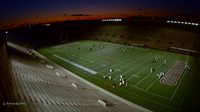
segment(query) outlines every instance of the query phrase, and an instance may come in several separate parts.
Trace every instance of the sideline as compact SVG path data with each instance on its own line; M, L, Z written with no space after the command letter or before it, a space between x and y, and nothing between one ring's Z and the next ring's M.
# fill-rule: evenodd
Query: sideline
M61 57L57 55L52 55L55 57L62 60L63 61L68 63L81 69L94 75L98 73L97 72L85 67L71 61Z

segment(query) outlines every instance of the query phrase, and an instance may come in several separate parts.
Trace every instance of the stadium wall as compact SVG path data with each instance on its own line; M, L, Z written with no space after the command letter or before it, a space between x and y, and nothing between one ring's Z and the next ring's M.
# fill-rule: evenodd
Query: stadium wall
M17 91L13 77L11 74L10 68L10 64L8 58L9 58L7 54L7 46L6 41L5 39L1 37L0 44L0 111L5 112L16 112L20 111L20 106L14 104L16 103L20 103Z

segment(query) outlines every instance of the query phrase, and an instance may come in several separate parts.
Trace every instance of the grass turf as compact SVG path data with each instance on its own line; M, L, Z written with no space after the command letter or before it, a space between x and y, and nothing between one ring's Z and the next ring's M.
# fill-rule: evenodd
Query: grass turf
M121 44L104 42L98 41L94 41L84 40L60 45L47 47L38 49L39 52L55 62L63 66L67 69L71 71L85 79L115 94L120 96L132 102L154 111L167 111L165 112L174 111L179 111L181 108L191 77L190 77L193 72L189 73L184 72L181 76L176 85L172 86L161 84L157 75L158 73L163 72L167 72L170 67L178 60L187 61L190 66L193 67L194 58L189 56L158 50L145 48L134 46L129 46ZM122 74L127 81L128 79L128 86L124 86L120 87L112 88L113 83L119 84L119 78ZM97 72L95 75L90 73L86 70L65 61L67 60L76 64ZM160 59L158 62L154 62L155 55L160 55ZM112 76L112 80L104 79L103 76ZM155 68L154 72L150 74L150 68ZM168 60L166 64L163 64L164 60ZM113 73L108 71L113 68ZM89 50L91 47L91 51Z

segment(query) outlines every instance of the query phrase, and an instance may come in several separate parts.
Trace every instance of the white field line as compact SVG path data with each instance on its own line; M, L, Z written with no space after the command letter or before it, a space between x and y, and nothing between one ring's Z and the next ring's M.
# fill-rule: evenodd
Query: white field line
M98 61L101 62L97 64L100 66L96 66L94 69L96 70L101 67L103 67L101 65L106 63L107 61L105 60L104 59L105 63L102 63L102 61ZM125 56L121 56L117 59L120 60L126 57L131 56L129 55L123 55ZM105 67L108 67L110 65L114 65L110 63L105 65L107 66ZM118 62L114 61L116 62L114 63L120 63Z
M89 62L87 61L88 60L92 60L90 59L96 58L98 57L93 57L93 58L89 58L86 60L79 61L78 63L82 64L80 62L84 61L82 62L87 63ZM109 46L114 47L112 45ZM92 54L95 56L94 53ZM119 47L121 47L120 45ZM91 57L93 56L89 56ZM91 63L91 65L92 65L92 64ZM98 67L98 66L97 65L97 67Z
M83 57L84 60L79 61L80 64L87 63L88 63L88 60L90 60L94 58L102 57L103 56L99 55L96 56L97 53L91 52L92 53L88 53L92 55L87 55ZM104 50L103 52L104 54L106 50L106 54L107 53L109 53L109 50L112 48L108 48L106 49L105 48L103 49L98 50L102 52L102 50ZM79 53L75 53L71 51L72 54L81 54ZM87 50L85 51L86 53L84 54L88 54L87 51ZM111 46L110 44L109 46ZM115 52L117 52L116 50ZM87 48L86 47L86 49L87 49Z
M177 110L180 111L180 109L185 98L187 92L185 91L188 91L189 87L189 86L191 83L191 79L190 79L188 84L185 90L183 97L182 96L181 102L178 107Z
M168 97L165 97L155 93L149 91L145 91L144 89L137 87L133 85L129 85L132 87L140 90L147 93L152 95L157 96L163 99L170 100Z
M146 88L145 91L148 91L154 84L155 83L160 79L158 78L156 79L155 79L153 83Z
M95 57L95 59L93 60L90 59L94 59L92 58L88 58L88 60L94 61L93 62L92 64L88 64L84 65L89 67L95 64L96 67L94 68L93 69L97 68L98 67L100 66L96 66L98 65L97 64L96 62L101 63L103 62L98 60L102 60L103 59L98 57L102 57L102 55L100 56ZM104 54L104 57L112 56L114 54L111 53L105 56ZM127 57L127 55L120 55L120 58ZM115 51L117 55L117 53L119 51ZM89 61L85 62L83 63L89 63L87 62ZM96 59L97 61L95 61ZM104 59L104 61L105 61L105 60ZM79 62L78 61L78 63L79 63ZM80 64L81 64L81 63L80 62Z
M120 56L121 57L117 59L120 60L122 57L122 59L126 57L131 56L130 54L128 55L124 55ZM102 66L96 66L94 69L101 67ZM118 51L117 51L118 53L120 52ZM121 54L123 54L122 52ZM112 53L111 55L113 55ZM106 55L106 57L107 57L107 56ZM134 58L134 57L133 56L133 58ZM100 59L99 58L99 60L100 60ZM100 62L101 64L101 61ZM118 64L119 64L119 63L118 62Z
M80 61L76 62L79 63L79 64L87 66L88 65L88 61L91 60L94 62L95 62L95 60L101 60L99 58L103 57L101 56L103 55L96 55L96 53L91 53L92 55L83 56L85 57L82 59L85 59ZM107 52L105 53L105 50L103 54L106 54L109 53L109 49L106 49ZM113 52L117 54L119 52L117 51ZM113 55L112 52L111 54L107 54L109 55ZM94 60L92 60L93 58ZM74 54L74 53L73 52L73 54ZM76 54L76 53L75 52L75 54ZM86 64L85 65L85 63L86 63ZM91 65L92 65L92 64L91 63Z
M147 69L145 68L150 68L148 67L156 64L157 63L153 63L149 65L143 69L138 72L134 74L128 79L127 80L127 81L133 78L135 74L136 75L140 73L145 70ZM148 75L151 74L150 72ZM164 57L164 55L161 56Z
M133 76L138 74L142 72L144 69L143 69L137 73L132 75L129 79L126 80L128 81L133 78L130 78L133 77ZM117 75L114 79L115 81L117 79ZM122 75L126 74L124 73L120 74ZM125 72L130 71L130 69L128 70ZM140 64L137 64L138 67ZM135 68L135 66L132 68L131 69ZM145 62L147 62L146 60Z
M100 60L100 58L105 57L112 56L113 54L117 54L118 53L116 50L115 52L108 54L110 52L104 53L98 53L100 54L96 53L95 54L94 56L89 56L89 58L85 59L84 57L85 60L80 61L81 64L85 64L85 62L87 66L88 62L88 59L90 61L91 60L95 62L97 61L95 60ZM96 54L97 56L95 56ZM98 54L99 55L97 55L97 54ZM91 59L91 57L92 57L92 58Z
M150 68L148 67L156 64L157 63L153 63L149 65L145 67L145 68L134 74L129 78L126 80L128 81L134 77L134 75L140 74L140 73L148 68ZM151 73L150 72L150 74L151 74Z
M102 61L98 61L103 59L101 58L97 58L98 62L96 64L96 62L90 65L89 66L93 65L94 64L99 65L99 66L98 66L93 69L95 69L99 67L100 67L100 65L102 62ZM117 59L122 59L129 56L130 55L123 55L121 56L120 54L120 58ZM101 57L108 57L108 54L107 56L105 55ZM115 55L111 53L109 56ZM105 61L107 62L105 58L103 61Z
M148 58L150 59L146 60L139 64L135 64L137 65L135 66L123 73L120 75L123 75L128 72L134 69L140 65L147 62L151 59L153 58ZM117 78L116 76L115 79Z
M68 50L69 49L66 49L62 50L58 53L61 53L63 55L63 52L67 52L65 53L64 54L65 56L66 54L66 53L70 55L75 55L76 56L80 55L80 52L75 53L77 52L72 52L72 49ZM86 55L82 58L87 59L88 59L89 56L90 58L95 56L95 53L89 53L92 55ZM85 52L81 52L81 53L88 54L86 50ZM87 60L82 60L78 62L86 61ZM70 58L74 59L71 57L70 57ZM78 58L77 56L76 59Z
M132 57L132 58L128 60L130 60L128 64L127 62L127 65L120 68L117 68L121 70L122 69L130 65L131 64L133 64L133 62L138 62L136 61L141 62L137 60L139 60L147 56L147 55L140 57L133 61L130 61L135 58L137 57ZM122 64L118 63L120 64L116 64L110 67L113 67L118 66L125 63L120 63ZM101 72L107 69L107 68L100 71ZM109 73L105 75L111 74L111 73ZM113 72L112 73L117 72L115 71ZM119 62L124 62L122 61L121 61ZM149 54L148 53L148 55L149 55Z
M86 55L85 54L87 53L84 54L85 56L81 57L81 58L85 60L78 59L80 60L79 63L83 63L88 62L88 60L98 57L100 56L94 56L97 54L93 53L89 54ZM79 54L72 52L74 53L71 53L68 55L72 54L73 55L80 56L80 51ZM76 59L76 60L80 57L73 58L74 57L69 57L72 59ZM65 53L64 55L66 55ZM68 50L68 52L69 52L69 51Z
M134 67L130 69L124 73L122 75L134 68L136 67L135 65ZM125 68L126 66L125 66L121 68L120 69L120 70ZM118 78L116 77L113 79L116 80ZM137 66L139 66L138 63L134 63L138 65ZM133 63L131 63L127 65L128 66L131 64ZM148 61L147 60L145 61L144 62L144 63ZM137 62L137 61L136 60L136 62ZM139 60L139 62L140 62L140 61ZM136 72L136 74L137 74L137 73Z
M145 89L145 91L148 91L156 83L157 80L159 80L159 78L155 79L153 83L150 84L149 86ZM164 71L169 70L172 67L173 63L169 65ZM170 66L171 66L171 67ZM170 67L170 68L169 67Z
M71 61L65 59L57 55L53 55L53 56L58 58L68 63L77 67L81 69L94 75L97 73L97 72L85 67L75 63Z
M177 108L174 108L165 104L160 103L153 100L151 100L142 96L139 94L134 94L134 95L144 99L145 100L149 101L150 102L154 103L161 106L165 106L166 108L175 109ZM156 94L153 94L161 98L163 98L167 100L169 100L169 99L162 96L160 96ZM126 89L120 88L123 90L127 92L131 92L126 90ZM143 91L147 93L149 92ZM150 91L149 94L151 94ZM133 96L132 94L131 98ZM140 89L139 87L138 89ZM142 90L142 89L141 88L141 90Z
M179 82L179 83L174 92L170 99L171 100L172 100L176 93L184 77L184 71L182 74L182 77L180 81Z
M72 60L76 59L76 60L80 58L78 57L74 57L77 56L79 53L80 55L80 52L76 53L71 51L73 49L67 49L63 48L62 50L58 49L60 54L63 54L61 55L66 56L71 55L71 57L68 57ZM90 57L94 57L92 56L87 56ZM67 53L62 53L65 52ZM81 51L81 53L82 53L82 52ZM86 53L85 52L85 54L86 54ZM72 56L73 55L75 56Z
M124 62L119 60L117 63L109 67L113 67L112 68L116 66L120 65L120 63L124 63ZM106 70L107 69L109 68L104 68L106 69L102 69L102 70L98 72L100 73ZM136 58L134 57L133 56L130 60L129 58L129 61L132 60L132 58ZM141 57L137 59L138 61ZM135 59L135 61L136 61L136 60ZM129 62L129 63L130 63L131 62ZM115 71L114 70L114 72L115 72Z
M130 56L133 58L128 59L131 60L135 58L136 57L133 57L133 56L129 54L130 55L124 55L118 58L117 60L120 60ZM122 61L116 61L115 64L111 64L112 66L113 67L121 63L125 63ZM100 67L102 66L98 66L93 69L96 69ZM98 72L101 72L105 70L106 69L108 68L106 68ZM138 54L138 56L139 56L139 55ZM110 65L110 64L109 63L109 65Z
M150 75L152 74L150 73L147 75L141 80L134 85L135 86L137 86L139 84L144 80ZM162 62L160 65L156 67L156 69L160 67L160 66L164 64ZM167 61L169 58L168 56Z

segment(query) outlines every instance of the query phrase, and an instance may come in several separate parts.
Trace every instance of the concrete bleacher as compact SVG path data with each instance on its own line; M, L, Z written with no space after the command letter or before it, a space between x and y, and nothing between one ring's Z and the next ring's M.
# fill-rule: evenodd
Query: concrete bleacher
M58 112L56 111L63 112L120 112L124 111L131 112L140 112L141 110L129 105L114 98L94 88L78 79L77 79L64 71L55 66L51 62L50 64L56 68L54 69L50 69L46 67L46 64L42 63L39 58L29 56L17 55L11 55L10 57L12 73L16 81L16 84L20 93L21 91L20 97L20 101L25 102L30 112ZM109 102L113 104L112 106L107 106L105 107L98 102L98 99L105 99ZM76 83L76 84L80 85L80 88L74 88L72 83ZM56 72L58 72L63 75L56 75ZM63 77L64 74L68 77Z
M54 80L57 76L53 74L53 70L51 74L45 67L46 66L36 69L40 64L33 63L32 65L33 69L29 68L28 70L25 63L19 62L24 60L23 58L23 60L19 58L13 57L11 61L13 64L14 73L16 74L16 78L18 79L23 92L25 98L28 103L29 101L28 106L32 109L38 109L32 111L49 111L49 109L54 108L54 109L63 110L63 111L69 109L65 107L71 107L71 111L78 111L78 110L82 111L82 109L88 108L90 109L86 111L92 111L90 112L97 111L102 111L102 110L106 111L107 109L98 104L96 100L94 98L91 103L91 99L83 96L82 94L78 92L73 88L72 88L71 84L65 82L62 79L58 81ZM91 109L88 107L97 107L95 108L91 108ZM37 72L40 71L44 71L40 73ZM31 64L28 65L31 67ZM31 107L35 107L36 108L31 108ZM27 60L27 64L29 63ZM46 71L46 73L43 72Z
M92 33L87 33L86 38L88 38L94 40L109 41L114 42L114 41L118 43L123 42L129 44L137 44L144 45L148 47L165 50L169 50L172 46L174 47L187 49L189 50L196 51L200 52L200 45L199 40L200 42L200 36L198 32L195 32L177 29L165 27L141 26L136 26L132 25L128 26L124 25L107 25L96 28Z

